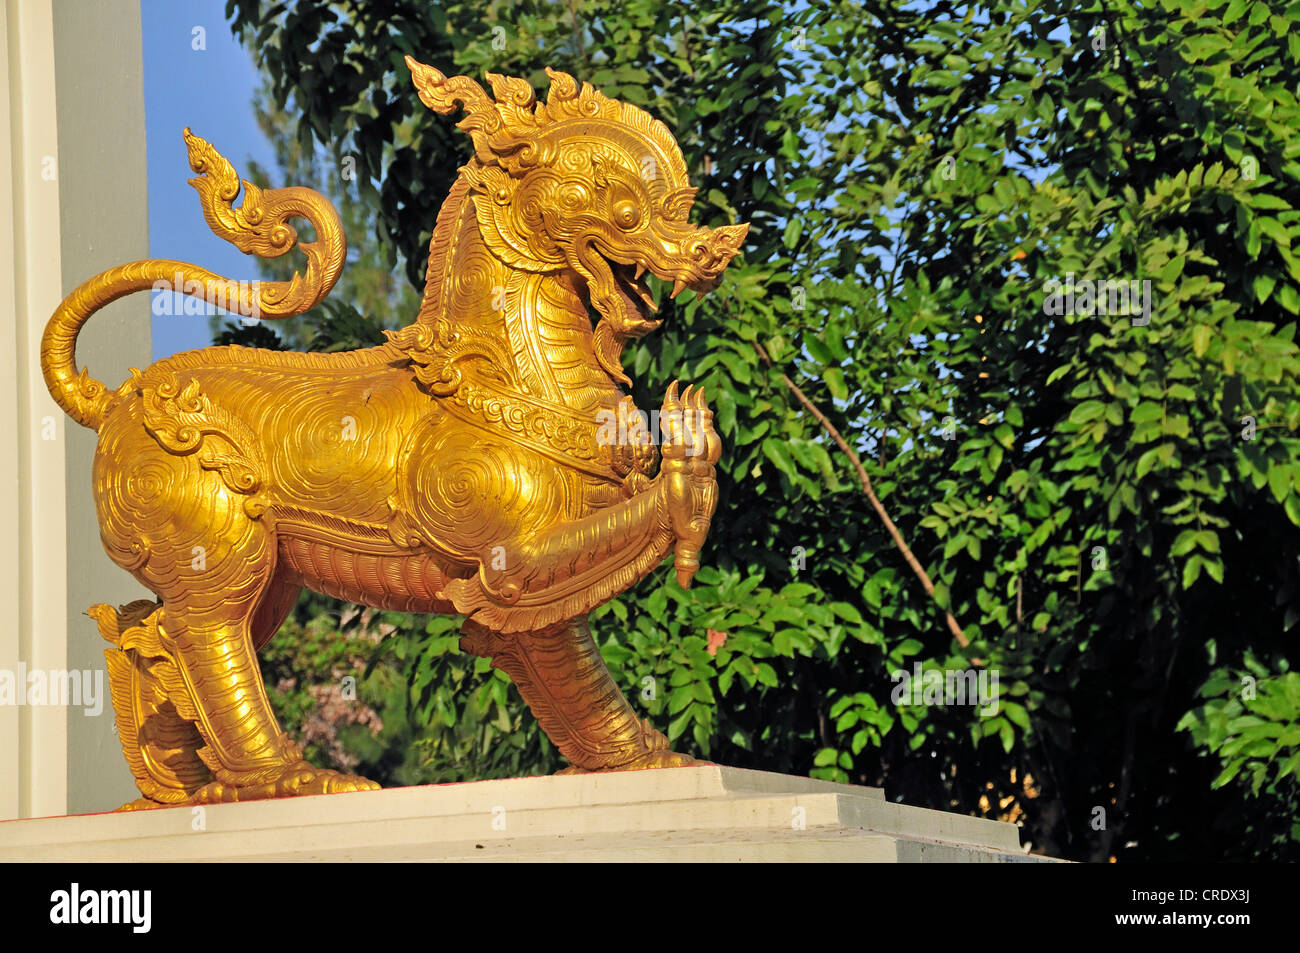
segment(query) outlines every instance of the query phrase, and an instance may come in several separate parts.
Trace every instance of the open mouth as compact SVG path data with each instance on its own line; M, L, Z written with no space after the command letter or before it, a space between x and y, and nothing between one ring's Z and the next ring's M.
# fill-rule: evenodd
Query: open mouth
M645 279L648 272L647 266L643 264L627 264L607 259L619 294L631 308L643 318L653 312L658 313L659 307ZM684 279L677 278L669 298L674 299L684 290L693 286Z
M589 302L602 315L594 330L594 349L596 360L614 381L631 386L631 381L622 369L620 356L625 340L641 337L657 329L663 321L650 316L659 311L659 306L646 281L649 266L642 260L627 263L606 255L596 240L577 245L573 269L586 279ZM688 287L698 290L700 282L691 283L675 275L673 298Z
M649 313L659 311L658 306L645 280L647 269L645 265L630 265L611 261L610 265L618 294L624 299L630 310L644 317Z
M590 302L610 324L598 326L597 331L606 334L614 333L623 338L638 338L658 328L663 320L654 316L661 308L648 283L649 273L664 278L664 269L654 269L633 249L627 250L629 261L608 252L598 235L586 241L575 244L574 269L587 280ZM670 297L675 298L685 289L706 293L717 282L707 279L692 279L693 271L688 271L684 277L673 270L668 273L673 282Z

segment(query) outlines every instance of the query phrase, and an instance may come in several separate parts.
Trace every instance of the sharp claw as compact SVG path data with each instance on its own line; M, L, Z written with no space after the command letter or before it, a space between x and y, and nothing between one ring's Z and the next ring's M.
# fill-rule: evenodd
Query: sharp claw
M703 385L696 391L696 400L695 404L696 408L702 411L707 407L705 396L705 391Z
M675 378L669 386L665 398L665 405L671 404L675 404L679 402L678 391L678 382Z
M687 385L681 396L681 402L684 407L694 406L692 398L693 385Z

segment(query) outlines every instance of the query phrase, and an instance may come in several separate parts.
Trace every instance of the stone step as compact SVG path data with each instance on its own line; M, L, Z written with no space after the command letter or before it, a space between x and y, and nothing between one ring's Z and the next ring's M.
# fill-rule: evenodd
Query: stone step
M639 834L529 838L481 839L474 842L422 843L380 848L316 848L297 853L266 853L235 859L254 862L445 862L449 863L722 862L752 863L756 862L997 863L1045 860L1019 851L1012 852L934 841L909 840L859 830L755 831L751 829L674 831Z
M391 789L382 791L0 823L0 861L441 860L445 861L603 859L880 860L989 859L1023 858L1017 828L1010 824L890 803L878 789L709 765L665 770L528 778Z

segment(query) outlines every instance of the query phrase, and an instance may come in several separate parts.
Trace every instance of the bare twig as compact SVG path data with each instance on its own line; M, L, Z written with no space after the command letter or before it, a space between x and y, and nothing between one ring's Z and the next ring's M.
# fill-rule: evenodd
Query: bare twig
M681 36L683 48L683 55L690 72L691 79L695 80L696 76L691 57L691 51L687 32L685 15L683 14L681 21Z
M782 382L808 411L815 417L852 464L858 475L864 492L885 526L895 545L921 582L927 594L934 600L934 585L926 572L914 555L874 491L869 476L856 452L844 439L837 429L792 380L783 372L778 371ZM948 628L961 646L966 647L971 643L951 613L944 608ZM761 343L754 342L754 349L767 367L773 368L773 363Z
M1016 584L1016 632L1018 636L1021 632L1023 619L1023 581L1021 575L1017 574L1015 578Z
M568 0L568 10L570 14L574 36L583 60L584 65L589 65L589 60L582 31L579 27L577 19L576 6L574 0Z

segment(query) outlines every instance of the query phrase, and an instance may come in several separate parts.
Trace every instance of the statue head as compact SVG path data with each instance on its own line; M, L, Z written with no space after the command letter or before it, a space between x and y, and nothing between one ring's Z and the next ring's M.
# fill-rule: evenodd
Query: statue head
M617 361L624 340L643 335L660 324L649 316L656 307L642 276L647 271L674 285L673 296L687 288L703 294L714 288L748 232L747 224L704 229L687 221L696 190L690 186L682 154L667 127L636 106L609 99L585 83L580 87L570 75L548 69L551 85L546 103L537 102L529 82L487 73L494 99L469 77L450 77L407 58L421 101L442 114L462 106L466 115L457 125L472 137L476 158L465 170L480 232L490 251L513 268L540 273L569 272L601 317L596 329L596 355L613 377L627 381Z

